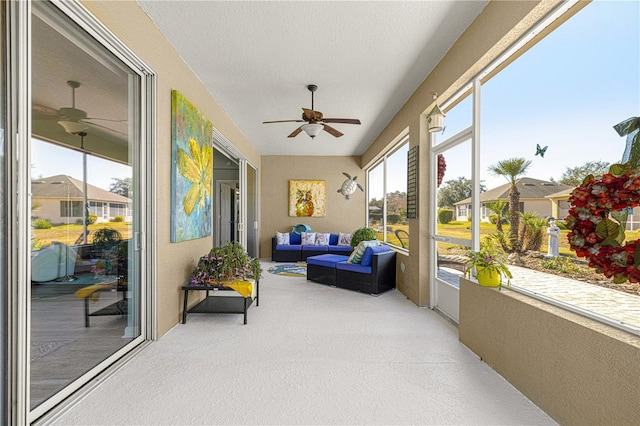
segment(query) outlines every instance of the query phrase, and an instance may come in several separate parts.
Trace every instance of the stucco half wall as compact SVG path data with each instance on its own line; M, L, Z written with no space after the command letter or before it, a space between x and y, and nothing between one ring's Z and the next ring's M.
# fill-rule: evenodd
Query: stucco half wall
M486 288L465 279L460 279L460 307L459 340L553 418L561 424L600 425L637 425L640 421L640 388L638 384L640 377L640 338L595 321L536 300L513 291Z

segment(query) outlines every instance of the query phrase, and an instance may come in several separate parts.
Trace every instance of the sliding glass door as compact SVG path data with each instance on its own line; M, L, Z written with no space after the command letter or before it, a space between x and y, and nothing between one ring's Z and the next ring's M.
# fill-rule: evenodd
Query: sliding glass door
M0 2L0 60L3 65L0 68L0 337L0 395L7 395L8 366L7 361L7 338L8 334L7 325L7 302L8 290L7 267L7 242L7 221L7 145L5 139L7 124L7 114L6 107L8 79L4 64L7 64L7 41L5 36L6 28L6 6L5 2ZM7 405L8 398L4 397L0 401L0 424L8 424Z
M88 34L83 28L51 3L33 2L31 13L31 90L30 191L31 195L30 288L28 338L29 404L32 419L37 418L143 340L144 290L141 285L143 246L141 242L145 223L142 198L146 192L141 164L143 160L142 120L143 77L124 60Z

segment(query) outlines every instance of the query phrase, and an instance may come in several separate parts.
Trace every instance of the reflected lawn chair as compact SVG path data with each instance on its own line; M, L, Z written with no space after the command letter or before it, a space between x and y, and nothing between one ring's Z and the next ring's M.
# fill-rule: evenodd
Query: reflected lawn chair
M73 276L75 270L77 255L77 248L65 244L61 242L53 241L50 246L32 253L32 276L31 280L35 282L46 282L55 280L61 278L71 278L76 279Z
M408 248L409 242L409 234L405 231L401 229L397 229L396 231L395 229L395 234L403 248Z

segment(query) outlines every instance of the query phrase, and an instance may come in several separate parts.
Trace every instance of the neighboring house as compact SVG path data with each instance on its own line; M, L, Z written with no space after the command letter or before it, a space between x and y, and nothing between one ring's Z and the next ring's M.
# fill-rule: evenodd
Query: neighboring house
M551 201L552 214L551 215L555 218L561 220L565 220L568 215L570 205L568 200L571 193L576 187L570 187L560 191L547 196L545 197Z
M549 195L545 197L551 201L552 211L552 216L560 220L565 220L568 215L569 208L570 208L569 198L574 187L569 188ZM634 231L640 229L640 206L629 210L629 216L627 217L626 230L629 231Z
M62 174L32 181L32 202L35 207L32 213L34 217L49 220L52 224L65 223L73 223L84 217L82 205L83 201L83 181ZM95 214L98 222L107 222L117 216L122 216L125 221L131 221L131 199L109 191L87 184L87 202L89 206L89 214Z
M526 177L516 180L516 185L520 193L520 212L534 212L538 214L538 217L547 217L552 216L558 218L553 213L552 208L552 204L547 197L552 194L567 190L571 190L574 188L567 185ZM488 217L495 212L486 207L486 204L500 200L509 201L510 184L507 183L498 187L489 190L480 194L480 212L482 221L489 221ZM469 214L471 209L471 198L469 197L454 204L454 212L455 220L462 221L467 220Z

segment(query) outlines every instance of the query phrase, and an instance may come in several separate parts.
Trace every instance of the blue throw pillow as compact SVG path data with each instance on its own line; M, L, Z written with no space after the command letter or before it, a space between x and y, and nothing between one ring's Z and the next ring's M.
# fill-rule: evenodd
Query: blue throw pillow
M296 233L290 233L289 236L290 241L290 245L300 245L301 243L301 235Z
M337 245L338 243L338 238L339 236L340 235L331 233L330 236L329 241L329 245Z
M374 252L375 253L379 253L388 251L392 250L387 246L382 245L384 246L368 247L366 248L361 260L361 265L364 266L371 266Z

